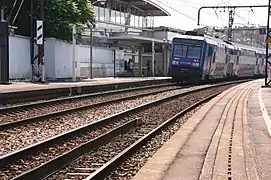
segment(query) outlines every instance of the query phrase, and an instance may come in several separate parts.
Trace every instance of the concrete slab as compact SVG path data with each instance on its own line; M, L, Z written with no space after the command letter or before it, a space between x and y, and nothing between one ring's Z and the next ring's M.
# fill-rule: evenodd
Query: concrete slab
M271 140L267 129L263 119L260 105L255 105L255 101L259 101L257 93L263 83L261 79L229 89L208 103L190 118L170 140L149 160L133 179L136 180L146 179L157 180L159 179L170 180L174 179L195 180L241 179L257 180L260 179L271 179L271 146ZM263 92L265 106L271 109L271 102L269 102L267 93L271 93L271 89Z
M271 112L271 103L270 99L271 95L271 88L255 88L250 92L249 100L247 106L247 119L250 135L249 137L251 141L252 150L251 151L254 155L255 166L257 171L258 179L265 180L270 180L271 178L271 136L270 138L271 122L270 118Z
M169 80L172 78L170 77L144 77L140 78L102 78L86 79L80 82L54 82L46 84L35 84L28 82L12 82L12 84L8 85L0 85L0 93L4 93L22 91L28 91L41 90L48 89L65 88L74 87L91 86L104 85L109 84L113 84L131 82L151 81L160 80Z

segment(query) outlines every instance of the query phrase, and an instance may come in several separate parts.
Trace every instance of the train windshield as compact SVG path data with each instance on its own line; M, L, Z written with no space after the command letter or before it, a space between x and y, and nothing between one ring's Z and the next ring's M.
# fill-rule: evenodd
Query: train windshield
M177 57L185 58L187 53L187 49L188 47L184 45L180 44L175 44L174 51L174 56Z
M202 47L200 46L189 46L188 49L187 54L187 58L190 58L199 59L201 55L201 51Z
M174 49L174 57L185 58L200 59L202 48L203 47L199 45L185 44L186 45L182 44L175 44Z

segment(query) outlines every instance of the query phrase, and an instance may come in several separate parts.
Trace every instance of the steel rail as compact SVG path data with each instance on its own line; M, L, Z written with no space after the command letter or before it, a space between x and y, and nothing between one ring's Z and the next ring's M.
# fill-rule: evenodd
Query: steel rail
M117 168L120 163L121 163L129 157L145 144L152 138L160 132L166 127L178 119L185 114L194 109L202 104L207 102L216 96L220 94L220 92L212 95L194 104L182 111L167 120L159 126L138 140L120 153L94 172L91 175L84 179L85 180L97 180L104 179L112 172Z
M96 149L105 143L117 136L128 131L139 124L138 120L133 120L112 130L104 134L77 147L41 165L21 174L21 175L12 178L12 180L18 180L16 179L24 180L37 179L37 177L40 179L44 178L48 176L48 172L51 174L64 167L81 156L92 150Z
M96 107L98 107L113 103L117 103L117 102L131 99L138 98L154 94L161 93L174 90L186 88L187 87L181 86L182 87L177 87L173 89L167 90L162 90L154 92L149 92L131 96L124 97L116 99L99 102L87 105L84 105L68 109L64 110L57 111L39 115L26 118L16 121L7 122L7 123L0 124L0 131L3 130L5 130L11 128L17 127L22 125L31 123L35 122L40 121L47 118L54 118L54 117L63 115L68 113L72 113Z
M29 90L17 91L11 91L3 93L0 93L0 104L4 105L11 104L15 105L15 104L23 102L31 102L39 100L46 100L54 98L67 97L73 95L86 94L95 93L103 91L109 91L128 88L135 87L149 86L157 84L162 84L166 83L171 82L171 78L167 79L156 79L150 80L143 79L140 81L126 81L118 82L111 84L104 83L95 85L96 84L88 84L69 87L70 86L55 87L42 89L38 89L33 91Z
M137 107L132 108L115 114L110 116L88 124L50 138L41 142L37 143L27 147L11 153L7 154L4 156L0 157L0 168L6 165L17 161L22 158L32 154L34 154L41 150L48 148L51 145L57 144L76 136L79 134L83 133L92 129L100 127L113 121L116 119L119 119L128 115L132 113L136 113L140 111L144 110L161 103L162 102L166 102L176 98L188 95L205 90L232 84L241 83L249 80L243 80L241 81L228 82L222 84L212 85L208 87L204 87L199 89L193 90L168 97L154 101L143 104ZM30 170L25 174L18 175L16 179L20 179L24 178L29 179L28 176L31 176L32 173L39 174L39 176L37 177L44 176L44 169L48 168L45 163L37 168ZM46 171L47 175L58 170L50 171ZM55 159L58 163L62 162ZM64 162L66 162L67 164L68 160ZM68 162L70 163L73 161Z
M100 96L111 95L128 92L139 90L151 89L156 88L176 85L176 83L165 83L167 84L157 85L147 86L131 88L127 89L121 89L110 91L100 92L88 94L79 95L61 98L48 100L39 102L35 102L24 104L18 105L2 108L0 108L0 114L4 114L12 112L21 110L37 108L39 106L44 106L48 105L61 103L65 102L74 101L87 98L91 98Z

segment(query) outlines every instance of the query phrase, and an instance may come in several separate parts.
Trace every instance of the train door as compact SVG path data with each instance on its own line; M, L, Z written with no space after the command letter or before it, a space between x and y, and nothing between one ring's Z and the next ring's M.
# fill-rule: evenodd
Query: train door
M208 44L208 50L206 54L205 63L204 72L204 76L207 78L205 79L209 79L210 66L211 66L212 57L214 49L213 45Z
M227 76L228 62L228 56L227 49L225 46L225 60L224 67L223 76L226 77Z
M229 55L230 53L229 65L228 72L228 76L233 76L234 74L234 62L237 56L237 50L235 49L230 49Z
M230 49L226 47L225 48L225 55L226 53L224 68L224 77L228 77L229 76L230 64L231 57L230 54Z
M254 67L254 75L258 75L259 73L259 67L260 63L259 60L260 60L258 54L255 52L256 63Z
M216 68L216 62L217 48L215 47L214 46L213 51L210 64L209 71L209 77L212 78L214 77L214 75Z
M209 69L210 56L209 55L212 48L211 47L209 44L206 44L206 50L203 66L203 75L204 77L207 73Z
M234 60L233 71L233 76L238 76L239 65L241 52L240 50L236 50L236 55Z

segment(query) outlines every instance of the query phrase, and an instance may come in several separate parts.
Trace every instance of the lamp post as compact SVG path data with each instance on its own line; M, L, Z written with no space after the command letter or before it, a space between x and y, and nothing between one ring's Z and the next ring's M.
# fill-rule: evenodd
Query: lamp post
M88 24L90 31L90 75L89 75L91 80L92 78L93 80L93 74L92 70L93 62L93 28L95 28L95 24L91 23L90 25L88 22ZM106 3L106 0L98 0L96 1L90 4L92 4L92 6L93 6L98 3Z
M92 67L93 61L93 33L92 28L94 27L90 27L90 79L93 79Z
M82 27L78 27L75 25L73 25L72 36L73 44L73 48L72 69L72 80L75 81L76 81L76 49L77 28L81 28L85 29ZM92 51L93 49L93 30L91 29L95 28L95 24L92 22L88 21L87 24L87 26L90 30L90 71L89 78L92 79L92 73L93 55ZM107 1L104 0L98 0L92 3L91 3L93 7L96 3L102 3Z

